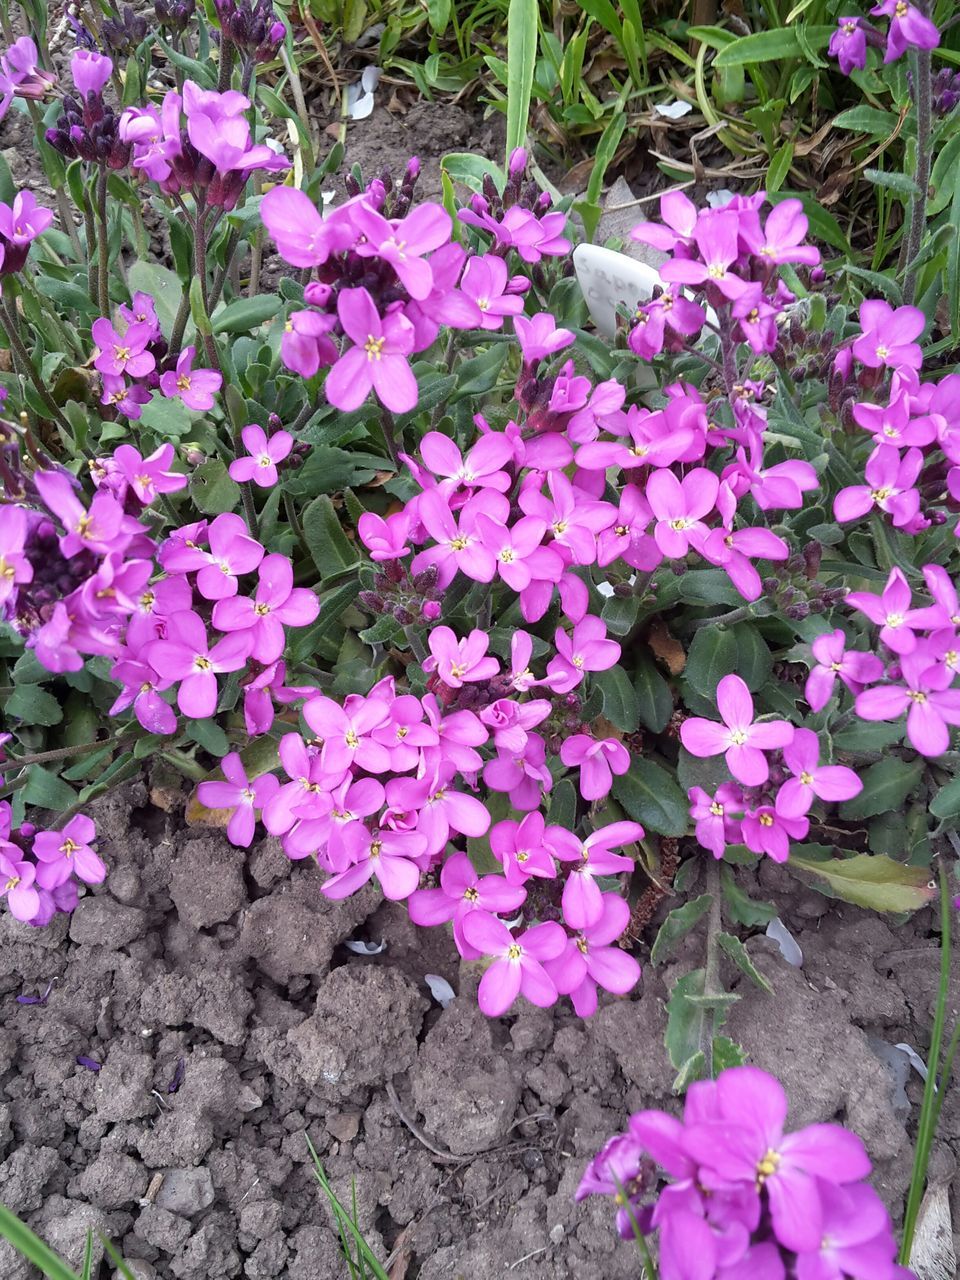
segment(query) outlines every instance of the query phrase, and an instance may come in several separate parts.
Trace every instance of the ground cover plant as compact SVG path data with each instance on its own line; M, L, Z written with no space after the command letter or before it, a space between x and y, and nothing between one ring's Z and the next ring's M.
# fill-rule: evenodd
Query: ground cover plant
M419 926L447 929L461 958L482 968L476 999L488 1018L567 1001L582 1019L639 986L642 931L657 920L648 963L659 966L701 925L703 963L673 982L665 1041L685 1115L643 1111L592 1162L580 1192L608 1192L660 1278L906 1276L936 1118L947 989L942 985L904 1233L896 1241L860 1139L836 1125L784 1133L786 1094L724 1029L741 991L725 990L721 963L768 990L743 941L777 909L749 894L758 860L771 859L826 896L901 918L948 894L953 828L960 809L957 562L960 405L950 354L957 292L957 225L938 222L951 149L951 104L934 126L933 99L954 91L931 65L941 28L915 6L886 6L805 37L868 94L889 74L913 124L907 173L876 177L886 235L869 266L831 257L837 237L809 195L781 190L792 160L770 160L781 180L709 202L672 188L630 234L660 258L658 289L622 307L613 341L599 336L574 273L572 249L595 228L603 167L584 201L558 198L526 147L528 113L539 92L537 6L511 3L504 158L455 156L444 168L442 201L419 199L417 157L393 174L338 173L342 147L319 158L297 71L299 27L264 3L160 4L149 19L100 7L72 16L73 48L61 72L46 66L44 7L22 6L30 34L7 33L0 106L30 118L52 195L18 187L0 164L2 391L0 586L3 717L0 890L14 919L43 930L107 878L91 804L159 758L189 784L188 821L217 825L242 850L269 833L331 903L374 883ZM626 15L618 33L632 75L640 69L637 23ZM697 68L719 42L718 71L730 33L701 25ZM628 117L604 126L601 163L613 160ZM769 123L768 54L752 70Z

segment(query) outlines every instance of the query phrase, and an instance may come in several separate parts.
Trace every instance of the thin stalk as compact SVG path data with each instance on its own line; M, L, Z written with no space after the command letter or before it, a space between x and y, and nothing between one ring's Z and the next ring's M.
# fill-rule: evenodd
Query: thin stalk
M700 619L691 624L690 630L694 632L708 626L728 626L752 618L754 614L752 606L748 604L734 609L725 614Z
M913 265L919 253L926 225L926 208L931 168L931 129L932 109L931 92L932 58L930 49L910 50L916 92L917 156L914 179L917 191L912 200L909 218L909 227L906 243L905 264L907 271L903 294L905 304L912 305L916 294L917 270Z
M185 330L190 314L190 301L189 292L185 287L175 320L168 355L169 359L175 362L180 353Z
M88 292L93 301L98 301L97 270L97 237L94 211L84 185L83 192L83 211L86 241L86 253Z
M400 471L399 453L403 446L402 433L399 442L399 449L393 414L385 407L381 407L380 421L385 443L395 470Z
M290 428L290 432L295 435L306 426L310 419L316 411L317 407L315 403L308 397Z
M721 891L719 861L711 857L707 866L705 891L712 899L707 921L707 942L703 996L713 996L721 994L719 975L720 954L718 938L722 928ZM699 1046L705 1057L708 1077L713 1077L713 1032L715 1024L715 1009L702 1008L700 1012L698 1038Z
M1 765L0 770L11 766L23 766L67 760L109 747L118 747L124 742L124 735L114 740L108 739L94 741L44 752L27 755L12 757ZM126 734L127 739L134 734Z
M251 234L251 256L248 285L248 297L255 297L259 290L263 248L263 233L262 228L258 228ZM254 194L259 196L262 192L262 176L258 171L253 176Z
M217 91L223 93L229 90L231 86L234 52L234 48L231 42L221 39L220 46L220 58Z
M416 658L421 662L427 658L427 649L419 632L418 624L410 624L404 627L404 634Z
M951 905L946 868L941 860L939 867L941 922L941 960L937 999L927 1064L927 1073L920 1113L912 1174L905 1213L900 1258L902 1265L908 1265L924 1191L930 1154L943 1094L947 1085L947 1074L943 1074L939 1089L937 1083L949 991L951 952ZM955 1030L949 1057L951 1066L957 1034Z
M106 166L102 164L97 181L97 215L99 227L99 251L98 296L102 316L109 316L110 309L109 292L109 228L107 210L107 180L108 176Z
M233 258L240 241L241 235L239 228L232 228L225 247L225 255L223 265L217 269L209 297L209 304L211 308L215 308L220 300Z
M5 299L0 302L0 315L9 343L22 364L36 391L53 418L68 433L68 438L72 438L73 432L70 424L54 400L33 362L19 335L17 321L11 313L8 303Z

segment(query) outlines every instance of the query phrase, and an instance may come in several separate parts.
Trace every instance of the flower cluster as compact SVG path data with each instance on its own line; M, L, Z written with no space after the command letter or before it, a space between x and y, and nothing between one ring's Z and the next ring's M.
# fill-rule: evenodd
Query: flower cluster
M13 918L37 927L47 926L57 912L72 912L78 900L78 880L85 884L99 884L104 880L107 870L93 847L96 839L95 823L83 815L75 815L59 830L40 830L30 823L23 823L14 830L10 803L0 800L0 897L4 897Z
M153 298L149 294L138 292L133 295L131 306L120 306L116 325L107 317L101 317L93 323L91 334L97 348L93 366L101 373L102 386L101 403L132 420L142 417L143 406L149 403L157 389L165 399L179 399L186 408L199 412L212 409L215 396L222 386L222 375L215 369L195 368L196 348L191 346L184 348L174 360L167 356L168 347L162 333Z
M717 686L717 703L722 723L696 717L687 718L680 727L681 742L691 754L702 758L722 754L735 782L722 784L712 796L699 787L690 788L691 812L698 842L721 859L728 844L743 843L753 852L784 862L789 856L790 840L802 840L810 829L807 814L817 800L827 803L838 802L859 794L863 785L854 771L843 766L819 764L820 746L816 733L783 720L755 720L753 701L742 678L728 674ZM768 755L778 752L772 765Z
M871 15L891 18L887 35L858 15L838 18L838 28L831 37L828 48L829 55L837 59L842 73L847 75L866 66L868 46L884 50L884 62L889 63L898 59L908 48L933 49L940 44L940 33L936 25L915 5L903 0L884 0L870 10Z
M16 193L11 204L0 202L0 276L17 273L22 269L26 261L31 243L48 229L54 220L52 211L38 204L34 195L28 189Z
M124 169L130 161L130 146L121 136L118 116L111 106L104 101L103 92L114 71L112 58L87 49L77 49L71 57L71 72L76 95L64 95L61 113L55 124L47 130L46 137L48 143L67 158L78 159L114 170Z
M15 96L27 99L42 99L56 80L56 75L39 67L39 55L35 42L29 36L23 36L13 42L0 57L0 120L5 116Z
M642 1111L631 1116L628 1131L609 1140L587 1168L575 1198L609 1194L617 1204L617 1226L623 1239L658 1233L660 1280L736 1280L747 1276L773 1280L870 1276L871 1280L911 1280L912 1273L896 1264L896 1243L885 1205L865 1180L872 1168L860 1137L839 1125L823 1124L785 1133L788 1100L777 1079L752 1066L728 1068L714 1081L694 1083L687 1091L682 1121L663 1111Z
M705 326L727 335L735 332L756 352L772 352L777 343L777 319L795 299L775 269L786 262L814 267L821 261L818 249L804 242L809 224L799 199L786 199L775 205L762 222L760 212L767 199L763 191L748 197L736 197L720 208L699 210L682 192L669 192L660 199L662 223L642 222L632 229L632 237L671 255L658 271L666 286L653 301L637 307L628 339L631 350L647 360L665 350L677 352L696 339ZM691 301L684 290L691 288L702 294L703 303ZM708 322L708 307L714 311L715 319Z

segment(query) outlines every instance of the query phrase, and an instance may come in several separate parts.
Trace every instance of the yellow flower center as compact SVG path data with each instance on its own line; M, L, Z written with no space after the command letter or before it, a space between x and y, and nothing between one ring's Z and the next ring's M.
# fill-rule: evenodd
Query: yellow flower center
M479 901L479 891L473 886L469 886L464 892L463 896L466 901L475 903Z
M769 829L775 824L772 815L764 813L759 816L759 824Z
M744 745L748 739L747 733L744 730L738 729L731 732L730 737L731 744L738 746Z
M352 729L347 731L345 738L345 744L352 750L359 748L360 740L356 732Z
M465 550L469 544L469 539L461 534L454 538L450 543L451 550L458 552Z
M724 813L724 809L721 803L714 800L710 806L710 812L713 816L722 817Z
M18 886L20 882L20 876L13 875L7 881L5 887L5 892L10 892Z
M194 665L199 671L208 672L212 670L212 664L208 658L202 655L197 655L194 660Z
M183 392L188 391L191 386L191 378L185 374L179 374L176 380L176 386L178 391Z
M255 615L259 617L266 617L270 612L270 606L261 602L255 605L254 610Z
M892 491L890 487L883 487L871 491L870 496L873 501L878 504L887 500L891 495Z
M775 1174L781 1161L781 1157L779 1153L769 1149L757 1165L757 1182L758 1188L762 1186L766 1179Z
M129 347L117 346L115 349L115 355L118 360L123 361L129 360L131 353Z
M382 353L386 338L369 335L364 347L368 357L368 361L378 361L382 359Z
M69 836L60 847L60 851L64 854L65 857L69 858L77 851L79 847Z
M522 949L517 943L512 943L508 950L507 955L510 960L519 960L522 954Z
M814 780L812 775L804 769L799 776L799 780L804 786L811 786Z

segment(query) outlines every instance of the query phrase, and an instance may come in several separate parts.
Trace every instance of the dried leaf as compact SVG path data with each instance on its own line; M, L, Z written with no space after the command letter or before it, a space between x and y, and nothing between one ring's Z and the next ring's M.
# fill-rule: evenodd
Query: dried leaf
M185 820L188 826L200 826L220 829L226 828L233 813L232 809L211 809L201 804L194 793L187 805L185 815Z
M667 668L671 675L675 676L682 673L686 664L686 654L680 641L669 633L664 623L658 620L652 624L649 629L647 638L648 644L653 653Z

